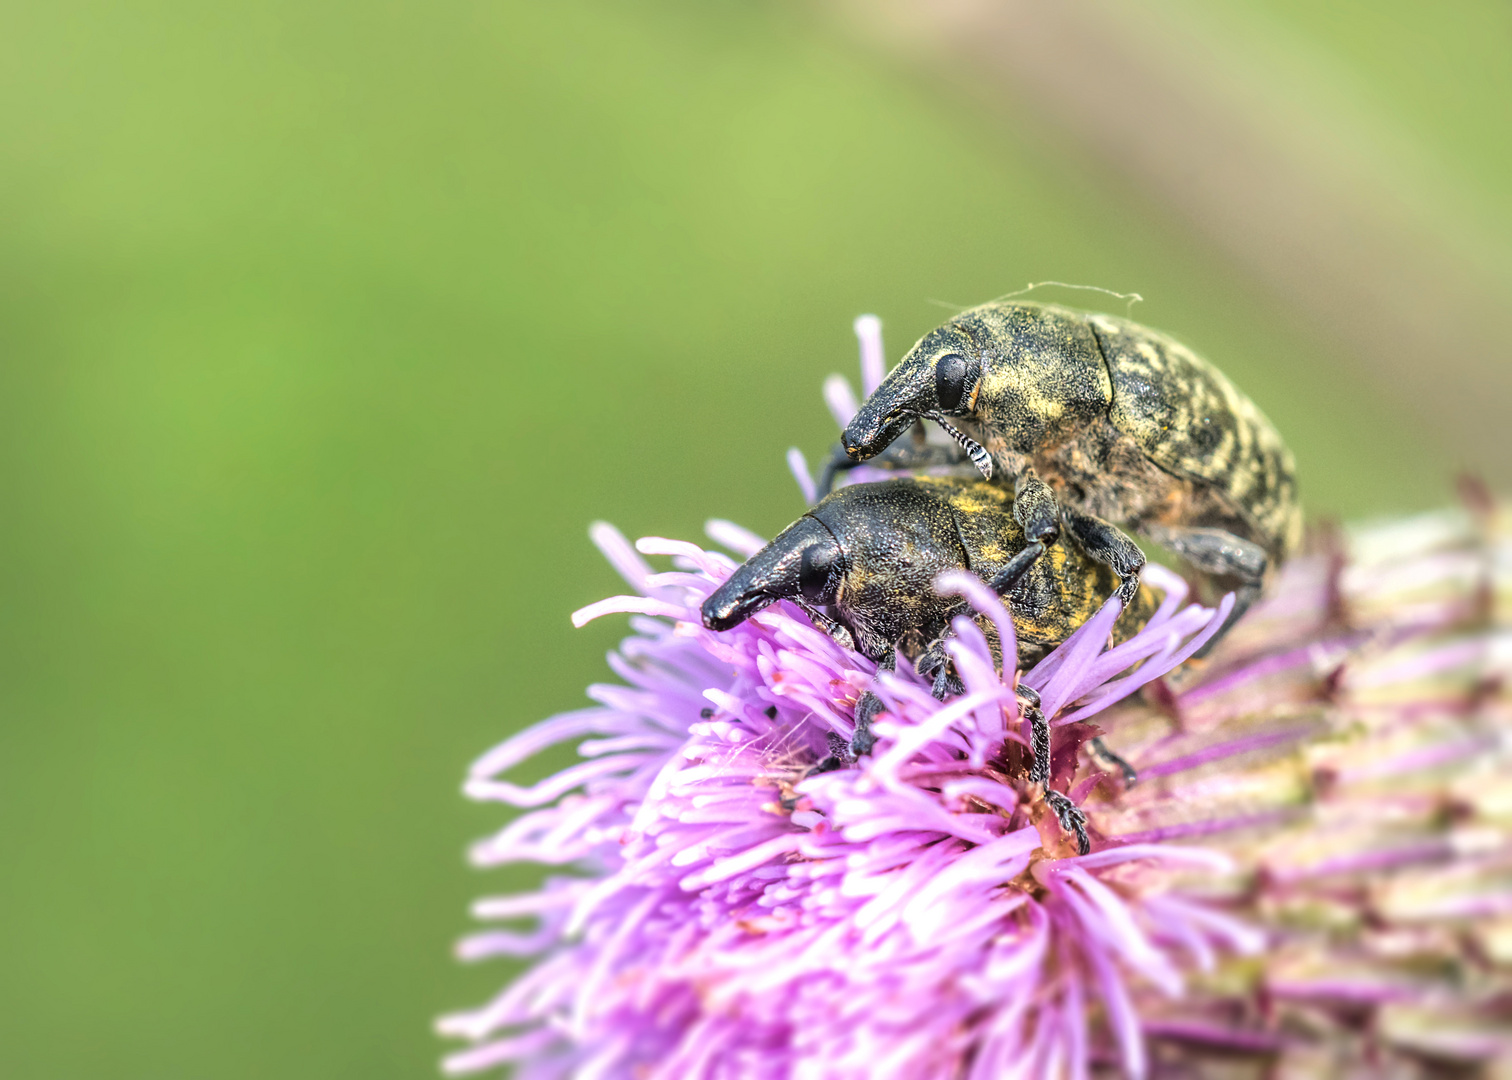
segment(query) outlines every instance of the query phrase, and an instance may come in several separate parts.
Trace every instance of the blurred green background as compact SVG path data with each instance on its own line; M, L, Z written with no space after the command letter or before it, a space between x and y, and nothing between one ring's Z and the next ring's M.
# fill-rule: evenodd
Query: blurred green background
M695 540L709 515L774 532L803 508L782 461L789 444L817 458L835 435L818 393L827 372L856 372L852 317L881 314L891 359L946 313L933 299L967 305L1045 278L1141 292L1136 318L1176 331L1232 373L1292 439L1312 509L1349 516L1432 505L1446 497L1457 454L1318 324L1295 314L1233 254L1128 175L1079 150L1027 102L962 89L954 74L889 49L826 6L719 3L62 3L0 10L0 657L4 744L0 752L0 1074L9 1077L425 1077L435 1072L434 1014L480 1001L505 978L502 967L459 968L449 956L472 897L510 884L465 868L463 845L504 820L499 808L464 805L457 788L469 760L522 724L580 703L623 621L572 631L567 613L617 587L584 535L589 520ZM1505 83L1455 85L1505 4L1427 18L1409 4L1353 5L1326 18L1308 4L1249 6L1347 79L1362 106L1435 140L1435 160L1507 206ZM1416 82L1437 87L1438 111L1402 81L1393 56L1410 52Z

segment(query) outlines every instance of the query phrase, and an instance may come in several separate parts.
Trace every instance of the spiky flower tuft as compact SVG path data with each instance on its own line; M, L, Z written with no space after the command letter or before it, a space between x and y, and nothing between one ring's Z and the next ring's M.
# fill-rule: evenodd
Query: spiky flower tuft
M1352 530L1333 551L1290 564L1273 597L1236 628L1207 669L1186 674L1172 696L1124 708L1104 720L1141 773L1140 785L1090 811L1098 827L1134 842L1193 838L1232 857L1240 873L1206 880L1202 895L1267 933L1263 959L1217 966L1178 1003L1140 994L1138 1004L1145 1033L1158 1037L1156 1058L1172 1076L1399 1077L1512 1076L1512 705L1506 682L1512 671L1512 523L1505 512L1483 503L1477 513L1449 511Z

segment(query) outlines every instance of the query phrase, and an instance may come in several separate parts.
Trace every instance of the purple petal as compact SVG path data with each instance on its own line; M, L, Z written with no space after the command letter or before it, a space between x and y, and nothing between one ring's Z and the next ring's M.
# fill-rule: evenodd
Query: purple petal
M870 397L882 383L885 373L885 362L883 346L881 320L875 315L866 314L855 318L854 329L860 348L861 382L863 397Z
M808 467L805 457L799 448L793 447L787 451L786 460L789 468L798 486L806 504L811 505L817 501L817 486Z
M764 547L767 542L756 534L733 522L724 519L712 518L705 523L706 534L714 541L747 558L751 557Z
M823 383L823 396L838 427L845 429L858 410L858 404L854 392L846 379L838 374L832 374Z

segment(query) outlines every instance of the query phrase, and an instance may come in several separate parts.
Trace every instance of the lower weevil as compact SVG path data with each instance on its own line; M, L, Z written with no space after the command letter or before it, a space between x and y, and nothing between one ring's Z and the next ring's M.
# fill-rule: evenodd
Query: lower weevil
M979 480L919 477L848 486L826 498L754 555L702 604L703 622L713 631L731 628L781 598L795 602L832 636L888 669L900 653L931 681L937 698L961 691L944 648L953 618L973 611L962 598L937 594L934 579L947 570L971 570L1009 601L1019 653L1006 661L1027 666L1067 639L1119 585L1115 572L1065 542L1053 542L1025 558L1031 546L1015 519L1013 501L1007 490ZM1086 843L1079 812L1064 795L1049 790L1049 726L1034 701L1026 700L1024 711L1031 723L1034 760L1029 780L1045 789L1047 801L1064 825ZM841 740L815 771L835 768L871 750L870 722L882 703L869 692L857 704L855 733L848 746ZM1121 641L1136 632L1155 611L1152 594L1136 582L1114 640ZM1001 665L1001 641L992 620L974 616Z

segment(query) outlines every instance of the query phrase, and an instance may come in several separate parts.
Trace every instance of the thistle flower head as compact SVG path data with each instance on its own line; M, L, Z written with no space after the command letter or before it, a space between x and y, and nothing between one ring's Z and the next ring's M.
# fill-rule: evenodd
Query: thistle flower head
M603 1076L923 1076L1087 1073L1094 1049L1088 1037L1088 1010L1100 1005L1127 1072L1144 1072L1144 1049L1131 1002L1135 980L1180 994L1191 943L1169 933L1174 913L1201 912L1190 935L1205 955L1259 949L1259 935L1219 910L1169 892L1171 872L1230 872L1228 858L1185 845L1122 842L1094 834L1094 852L1083 857L1023 778L1024 726L1013 684L997 673L986 638L965 618L950 649L967 693L943 704L913 672L884 672L814 628L802 610L780 603L721 635L699 625L698 605L734 568L732 560L674 540L641 540L639 553L672 556L678 569L658 575L607 525L595 537L638 591L577 612L577 622L612 612L634 612L636 633L610 660L626 686L592 688L600 707L552 719L511 739L476 763L466 789L473 797L537 808L473 851L483 865L522 860L593 867L591 873L553 879L536 895L483 903L481 915L541 915L536 934L486 933L463 944L471 957L548 945L548 957L488 1008L446 1021L446 1031L486 1042L451 1059L457 1069L526 1058L522 1076L577 1075L602 1054ZM1058 725L1054 774L1078 799L1107 775L1077 760L1092 715L1176 666L1218 628L1223 612L1186 605L1181 579L1156 571L1167 601L1143 632L1113 651L1105 648L1116 602L1023 677ZM834 736L850 737L856 700L869 687L884 701L875 752L852 768L806 777ZM587 735L583 763L527 789L501 775L545 743ZM1009 641L1009 615L981 583L963 575L942 581L994 617ZM713 531L746 548L731 527Z
M589 688L595 707L551 718L510 738L474 763L466 793L527 811L472 849L479 866L527 862L554 869L535 892L480 900L476 916L507 924L463 940L463 957L534 957L533 964L489 1004L442 1019L441 1030L468 1043L445 1062L453 1074L512 1064L518 1077L921 1078L1256 1075L1416 1075L1406 1069L1505 1058L1512 963L1512 768L1507 762L1507 704L1496 674L1509 651L1494 622L1510 559L1498 520L1444 516L1354 533L1345 545L1289 563L1277 586L1198 670L1185 661L1217 631L1229 609L1189 603L1182 578L1154 565L1144 575L1164 601L1140 633L1109 649L1116 600L1030 670L1000 672L978 627L959 618L949 650L966 693L943 703L905 665L888 672L835 642L784 601L717 635L701 626L698 606L736 566L727 555L656 537L631 545L605 524L592 537L635 591L576 612L575 622L628 611L632 633L608 659L619 682ZM1092 851L1082 856L1024 767L1029 737L1019 688L1033 688L1053 728L1050 785L1085 811ZM810 775L810 768L852 733L857 700L869 690L882 700L873 753L845 769ZM543 748L576 739L581 762L528 787L509 780L510 770ZM982 583L962 573L937 582L995 621L1011 659L1009 612ZM762 541L729 522L710 522L711 537L742 556ZM863 384L880 378L880 345L862 324ZM1101 731L1140 775L1134 784L1090 742ZM855 404L832 381L826 392L838 415ZM655 572L642 556L671 558L671 570Z

